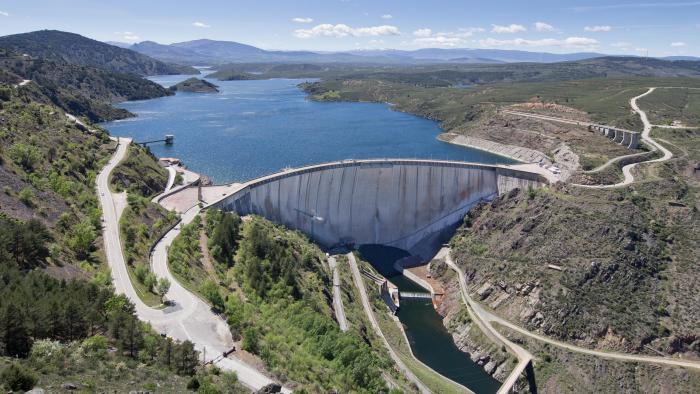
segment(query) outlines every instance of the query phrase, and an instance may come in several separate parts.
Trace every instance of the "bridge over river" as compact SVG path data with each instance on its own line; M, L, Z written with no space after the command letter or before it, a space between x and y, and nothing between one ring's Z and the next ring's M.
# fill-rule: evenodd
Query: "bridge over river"
M391 159L351 160L315 165L279 172L241 184L237 190L215 202L212 206L244 215L255 214L305 233L318 243L326 247L342 244L350 245L377 244L396 247L426 257L439 246L441 234L461 221L466 212L477 202L492 199L515 188L537 187L549 182L537 165L490 165L449 161Z

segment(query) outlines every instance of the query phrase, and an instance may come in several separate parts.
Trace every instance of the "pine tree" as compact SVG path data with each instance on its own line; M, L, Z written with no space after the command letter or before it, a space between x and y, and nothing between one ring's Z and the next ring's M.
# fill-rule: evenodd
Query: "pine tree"
M24 318L20 310L12 302L3 307L0 313L0 339L3 343L0 343L0 351L3 355L15 357L26 357L31 349L31 339L28 334L28 331L24 322Z

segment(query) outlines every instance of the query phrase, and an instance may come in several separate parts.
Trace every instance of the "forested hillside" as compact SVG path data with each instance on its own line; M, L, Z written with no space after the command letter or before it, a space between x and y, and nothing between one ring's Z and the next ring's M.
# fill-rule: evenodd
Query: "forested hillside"
M144 76L170 74L194 74L198 73L194 68L168 64L131 50L118 47L84 37L77 34L54 30L42 30L33 32L5 36L0 38L0 46L14 52L48 60L57 61L70 64L86 66L124 73L130 73Z
M95 192L95 176L109 158L114 145L105 132L94 126L87 128L77 124L43 94L45 87L34 83L17 86L17 77L6 73L0 84L0 386L7 391L22 392L36 385L51 391L67 390L100 391L163 390L167 392L182 392L189 388L233 392L246 392L237 382L236 375L198 370L198 355L190 342L177 343L158 335L147 325L137 319L132 305L125 297L115 295L110 285L109 269L104 262L101 238L101 213ZM137 174L146 172L136 168Z
M71 64L58 60L50 60L23 56L0 47L0 81L10 85L16 85L27 79L20 92L29 101L56 105L65 111L77 116L83 116L94 122L123 118L132 116L128 111L112 107L112 103L127 100L147 99L171 95L171 92L159 85L133 74L121 73L92 67Z
M257 217L242 222L235 214L207 211L205 223L198 219L184 228L169 250L170 270L188 287L196 290L216 309L226 316L233 334L246 355L255 359L288 386L306 392L350 392L373 393L386 391L382 371L388 368L390 362L381 351L381 347L365 329L342 332L333 317L330 291L331 281L324 254L301 234ZM203 250L199 241L203 233L208 240Z

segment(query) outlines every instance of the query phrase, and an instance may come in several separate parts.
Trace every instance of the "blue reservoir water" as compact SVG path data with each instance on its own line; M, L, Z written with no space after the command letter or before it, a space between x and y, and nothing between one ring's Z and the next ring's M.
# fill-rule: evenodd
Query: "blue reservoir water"
M173 96L150 100L120 103L120 107L135 113L137 117L103 124L112 135L133 137L135 142L162 139L165 134L175 134L175 145L151 144L152 152L159 157L179 157L192 170L208 176L218 183L246 180L277 171L288 166L292 167L344 159L379 158L425 158L470 161L485 163L511 163L509 159L478 150L465 148L442 142L435 138L442 131L434 121L391 110L386 104L337 102L323 103L309 101L297 85L305 80L276 79L256 81L211 81L220 87L221 92L213 94L179 93ZM152 78L156 82L169 87L189 76L164 76Z

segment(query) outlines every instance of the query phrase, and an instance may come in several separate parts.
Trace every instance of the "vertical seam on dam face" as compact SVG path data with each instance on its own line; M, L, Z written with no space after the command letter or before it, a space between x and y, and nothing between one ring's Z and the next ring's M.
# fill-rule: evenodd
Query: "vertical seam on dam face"
M409 160L370 160L366 161L333 163L279 173L248 182L244 188L218 202L215 206L245 214L254 213L311 235L319 244L329 247L348 240L357 244L378 243L398 247L410 251L424 240L459 222L470 207L479 200L488 199L517 187L524 188L546 183L539 175L502 167L464 163ZM324 219L315 220L314 216Z

